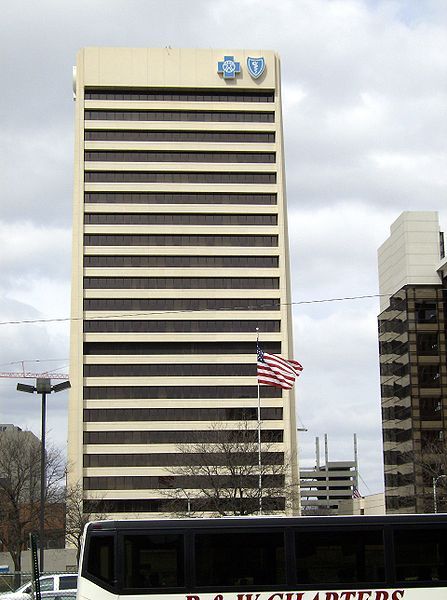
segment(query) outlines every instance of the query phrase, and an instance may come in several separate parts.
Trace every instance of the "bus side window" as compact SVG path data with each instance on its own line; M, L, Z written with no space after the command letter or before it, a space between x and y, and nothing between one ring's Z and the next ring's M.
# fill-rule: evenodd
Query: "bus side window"
M126 534L123 537L124 567L124 587L128 589L173 588L182 586L184 581L184 536L180 534Z
M383 535L381 530L365 530L315 531L308 531L304 530L295 532L296 574L298 584L318 584L377 583L385 581L385 565Z
M274 531L268 532L242 532L232 531L213 533L196 533L195 537L196 575L196 582L198 586L231 586L235 587L265 585L277 586L285 584L285 545L283 532Z
M86 567L87 573L110 585L114 585L115 576L114 571L114 534L97 534L93 533L90 538L88 548L88 561Z
M394 531L395 566L396 570L396 579L401 582L410 581L447 581L447 528L436 529L406 528L402 527Z

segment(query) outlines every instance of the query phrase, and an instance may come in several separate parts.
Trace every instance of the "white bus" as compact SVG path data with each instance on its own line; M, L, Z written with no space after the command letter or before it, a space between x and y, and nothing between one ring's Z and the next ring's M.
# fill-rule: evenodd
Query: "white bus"
M89 523L86 528L78 581L78 600L368 600L447 600L447 515L397 515L393 516L331 517L260 517L205 519L125 521L115 520Z

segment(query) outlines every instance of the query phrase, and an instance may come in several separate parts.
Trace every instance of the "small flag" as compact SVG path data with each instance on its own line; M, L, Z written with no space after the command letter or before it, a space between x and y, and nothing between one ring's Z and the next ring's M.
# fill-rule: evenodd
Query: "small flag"
M358 499L362 498L362 496L359 491L355 486L353 489L352 499Z
M258 344L257 349L257 374L259 384L277 387L284 389L291 389L300 373L303 369L302 365L298 362L293 360L288 360L278 355L270 354L263 351Z

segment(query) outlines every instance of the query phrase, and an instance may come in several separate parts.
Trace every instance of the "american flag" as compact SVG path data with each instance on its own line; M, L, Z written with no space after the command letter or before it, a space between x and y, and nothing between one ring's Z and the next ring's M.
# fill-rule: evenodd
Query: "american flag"
M352 499L361 499L362 497L362 496L359 491L355 486L353 489Z
M278 355L270 354L263 351L258 344L257 349L257 374L259 384L283 388L284 389L291 389L295 382L296 377L298 377L303 369L302 365L298 362L293 360L288 360Z

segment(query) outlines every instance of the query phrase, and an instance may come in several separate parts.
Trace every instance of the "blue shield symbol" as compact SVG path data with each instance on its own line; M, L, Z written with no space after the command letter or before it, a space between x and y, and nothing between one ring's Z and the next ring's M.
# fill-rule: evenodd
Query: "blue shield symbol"
M263 57L255 58L247 57L247 64L248 70L252 78L256 79L260 77L263 73L265 69L265 60Z

